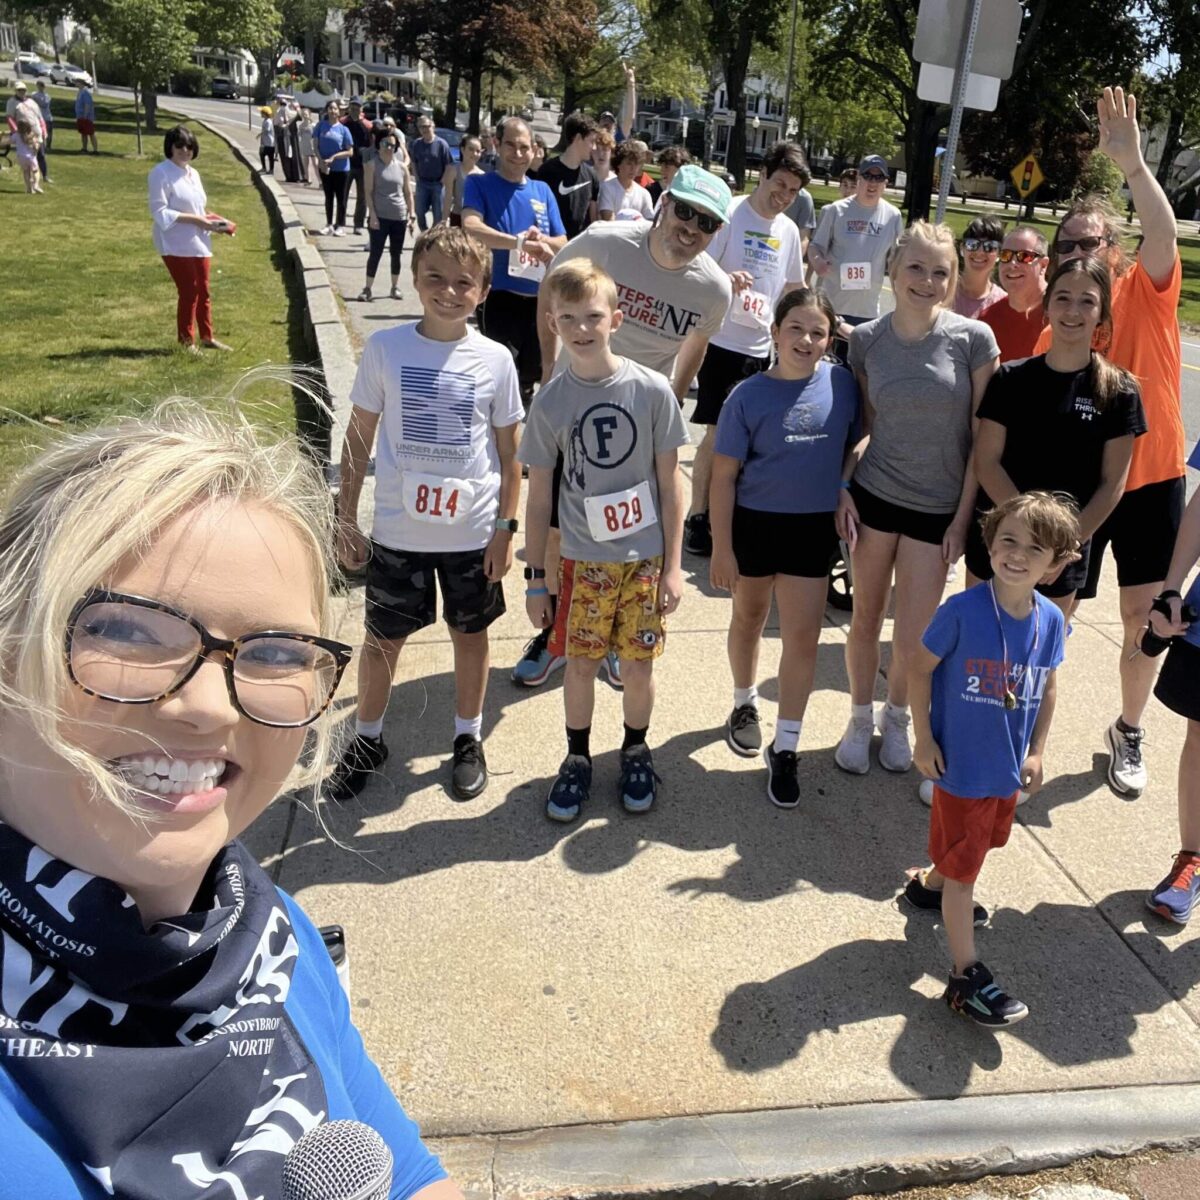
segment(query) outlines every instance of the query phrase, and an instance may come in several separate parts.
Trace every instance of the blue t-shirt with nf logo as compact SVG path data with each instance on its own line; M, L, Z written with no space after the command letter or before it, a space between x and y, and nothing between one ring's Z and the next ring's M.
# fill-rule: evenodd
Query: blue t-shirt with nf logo
M1023 620L1015 619L994 603L989 584L979 584L943 602L925 632L922 644L941 660L932 676L931 731L943 754L946 770L938 784L943 790L962 798L1009 797L1021 787L1020 771L1029 746L1048 676L1064 658L1064 620L1060 609L1040 594L1034 594L1035 609ZM1005 709L1006 678L1017 701L1015 709Z
M494 229L516 236L535 225L544 235L563 236L565 232L557 202L551 189L543 182L526 178L519 183L512 183L498 172L467 176L464 189L463 208L479 211L485 224ZM509 276L509 250L494 250L492 288L532 296L538 293L538 280Z

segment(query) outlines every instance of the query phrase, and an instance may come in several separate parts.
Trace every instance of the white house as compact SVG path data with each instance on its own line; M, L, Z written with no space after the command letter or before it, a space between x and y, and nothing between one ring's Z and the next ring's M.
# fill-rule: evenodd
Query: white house
M320 67L320 74L340 95L351 96L385 90L406 103L417 100L420 89L427 91L433 87L435 73L429 65L414 57L398 57L388 48L363 39L355 28L347 28L341 10L331 10L325 30L331 59Z
M760 76L749 76L743 89L746 115L746 151L748 155L759 155L784 136L783 85L780 81ZM728 97L725 85L722 80L717 87L714 99L712 147L714 158L723 161L727 154L734 115L728 106Z
M258 79L258 66L254 56L247 49L226 50L203 47L198 47L193 50L192 57L195 63L212 71L218 76L230 79L233 83L245 92L252 91Z

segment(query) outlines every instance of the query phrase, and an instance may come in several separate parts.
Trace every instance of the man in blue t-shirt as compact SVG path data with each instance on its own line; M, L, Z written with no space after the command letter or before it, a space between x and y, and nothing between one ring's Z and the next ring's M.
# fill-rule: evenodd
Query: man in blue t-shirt
M526 122L518 117L508 117L497 126L498 164L496 171L466 178L463 203L463 228L493 250L492 288L478 312L481 332L508 347L517 365L523 401L528 406L535 383L541 378L542 368L537 322L537 291L549 263L567 241L557 201L546 183L526 177L533 153L532 133Z
M408 145L415 179L415 202L418 227L423 232L427 227L427 215L432 211L432 223L437 225L443 218L444 188L452 184L455 171L453 156L448 143L441 137L436 135L432 119L422 115L418 120L418 136Z
M992 580L952 596L938 609L908 670L915 740L914 763L934 782L929 843L932 868L913 873L902 895L917 908L941 910L954 965L943 997L952 1010L990 1028L1010 1025L1029 1014L1026 1005L1002 992L985 966L975 956L974 926L986 923L987 912L973 901L973 886L988 852L1007 843L1020 791L1033 795L1043 784L1042 758L1055 704L1055 672L1063 657L1065 619L1060 609L1034 589L1078 556L1079 526L1076 509L1048 493L1036 491L1012 496L983 517L983 531L994 573Z

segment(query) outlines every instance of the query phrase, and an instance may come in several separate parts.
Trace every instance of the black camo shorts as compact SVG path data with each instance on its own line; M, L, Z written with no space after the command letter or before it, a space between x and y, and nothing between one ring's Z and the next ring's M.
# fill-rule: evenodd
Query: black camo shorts
M465 634L484 631L506 611L502 583L487 581L484 568L485 550L461 552L427 552L392 549L373 541L366 576L366 629L371 635L382 640L399 640L437 621L437 588L441 591L444 620L450 628Z

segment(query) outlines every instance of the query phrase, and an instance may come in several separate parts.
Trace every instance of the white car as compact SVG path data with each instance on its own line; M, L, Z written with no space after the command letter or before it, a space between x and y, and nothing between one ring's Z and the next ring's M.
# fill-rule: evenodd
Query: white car
M68 63L54 63L49 70L52 83L69 86L75 86L81 82L90 87L93 81L89 73L84 69Z
M30 64L42 61L39 54L31 51L22 51L17 53L16 58L16 62L20 64Z

